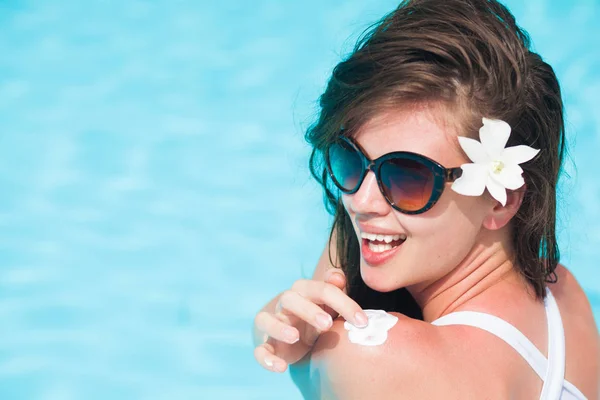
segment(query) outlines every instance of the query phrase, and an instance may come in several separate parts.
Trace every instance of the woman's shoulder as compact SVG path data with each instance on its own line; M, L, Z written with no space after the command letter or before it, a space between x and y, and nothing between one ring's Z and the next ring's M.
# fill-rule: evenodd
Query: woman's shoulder
M316 342L311 355L311 376L318 387L313 389L325 398L361 399L368 398L388 399L437 398L457 399L464 398L464 392L489 396L489 391L493 384L483 387L476 381L487 373L494 374L489 365L464 365L464 358L459 356L456 351L456 343L431 324L410 318L400 313L389 312L398 319L397 323L388 330L385 343L375 346L363 346L350 341L342 318L337 318L330 330L322 334ZM499 398L507 398L500 383L497 388L493 389Z
M539 393L541 382L535 373L518 354L507 344L485 331L466 326L439 327L395 312L389 312L399 319L389 331L385 343L377 346L363 346L350 342L342 317L336 319L331 329L321 335L315 344L311 356L310 374L318 392L327 397L350 399L371 398L398 398L398 392L409 398L461 398L467 392L474 394L481 392L482 396L493 392L500 398L510 397L515 392L507 393L525 387L532 392ZM558 279L557 283L549 285L559 307L565 331L567 354L566 378L585 393L597 393L600 351L598 332L589 300L572 273L564 265L558 265L556 272ZM534 341L541 350L545 352L545 324L543 307L535 310L537 318L522 315L524 308L515 306L503 316ZM514 386L505 383L514 381Z
M584 290L577 279L569 269L562 264L558 264L555 273L557 278L556 283L549 283L548 286L552 292L557 301L559 308L567 307L570 309L574 308L581 309L581 307L590 314L588 316L593 318L592 308L589 300Z
M557 282L548 285L557 303L562 319L565 336L566 358L566 378L585 393L589 393L595 398L599 395L598 390L600 370L600 339L590 300L576 278L567 267L559 264L556 270Z
M599 341L598 330L590 300L584 290L575 277L565 266L559 264L556 270L557 282L547 284L556 300L561 316L567 342L572 341L572 349L577 349L583 346L592 346L590 350L598 349Z

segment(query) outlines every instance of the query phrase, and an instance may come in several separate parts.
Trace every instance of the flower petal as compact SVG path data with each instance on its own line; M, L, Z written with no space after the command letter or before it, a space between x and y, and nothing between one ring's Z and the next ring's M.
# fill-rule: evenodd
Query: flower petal
M478 163L482 163L491 161L490 158L482 144L478 141L470 138L458 136L458 140L460 145L471 161Z
M501 159L505 164L520 164L528 161L534 158L538 154L540 150L524 145L515 146L506 148L502 154Z
M469 196L479 196L484 192L488 175L488 166L484 164L476 164L463 164L461 167L463 172L461 177L456 180L451 187L457 193Z
M495 181L500 184L507 189L515 190L523 186L525 182L522 176L523 171L521 167L516 164L508 164L498 173L490 173L490 177Z
M495 160L499 159L503 152L511 132L511 128L509 124L500 120L494 120L483 118L482 119L484 125L479 129L481 143L491 158Z
M488 176L486 186L491 195L497 200L504 206L506 205L507 197L506 193L506 189L499 183L494 180L491 176Z

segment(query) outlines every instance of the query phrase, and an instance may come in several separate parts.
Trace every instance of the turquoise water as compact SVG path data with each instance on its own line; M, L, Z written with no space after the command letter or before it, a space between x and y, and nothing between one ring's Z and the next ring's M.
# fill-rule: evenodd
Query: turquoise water
M289 377L260 369L254 360L250 334L253 316L270 298L300 278L310 276L325 241L328 222L318 187L310 180L306 166L309 150L301 135L314 116L316 101L332 68L363 28L396 5L396 1L191 1L14 1L0 2L0 262L0 399L301 399ZM600 183L595 162L600 145L600 51L599 1L526 1L506 2L532 36L536 49L550 61L561 79L567 111L571 159L562 189L560 237L564 263L570 267L589 295L596 315L600 317L600 279L596 273L600 252Z

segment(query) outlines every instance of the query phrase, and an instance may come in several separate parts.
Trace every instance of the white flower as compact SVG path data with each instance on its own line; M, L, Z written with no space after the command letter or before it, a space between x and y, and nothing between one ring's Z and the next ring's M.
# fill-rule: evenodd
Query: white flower
M504 121L482 118L483 124L479 131L481 142L465 137L457 137L462 148L473 163L460 165L464 174L452 184L452 189L461 194L471 196L478 196L482 194L486 187L492 196L504 206L507 200L506 189L515 190L523 186L525 182L522 176L523 171L519 165L530 160L537 155L539 151L528 146L522 145L506 148L505 147L510 135L511 129L510 125Z

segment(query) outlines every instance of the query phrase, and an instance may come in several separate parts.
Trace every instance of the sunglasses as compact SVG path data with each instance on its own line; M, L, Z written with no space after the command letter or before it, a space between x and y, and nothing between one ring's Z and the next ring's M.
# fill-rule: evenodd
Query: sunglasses
M432 208L439 199L445 187L445 182L453 182L462 175L462 168L446 168L435 161L422 155L410 152L401 151L388 153L374 160L368 158L358 144L348 137L343 136L326 148L325 155L326 168L333 182L343 193L352 194L358 191L369 170L373 171L380 190L384 197L391 206L398 211L405 214L420 214Z

